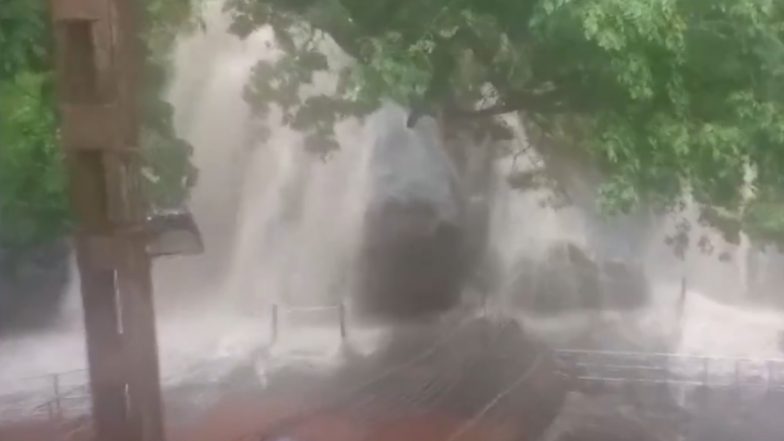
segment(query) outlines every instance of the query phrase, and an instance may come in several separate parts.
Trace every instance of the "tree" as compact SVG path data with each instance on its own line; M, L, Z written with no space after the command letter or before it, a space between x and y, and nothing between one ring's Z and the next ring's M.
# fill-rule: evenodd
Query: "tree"
M178 36L186 32L192 32L203 28L199 7L200 0L145 0L145 26L142 33L146 56L145 75L143 83L141 140L148 166L145 170L148 197L154 209L176 208L186 200L191 189L196 183L198 172L190 161L193 151L192 146L177 135L173 123L174 107L160 97L166 88L171 77L171 65L170 56Z
M733 242L743 230L756 240L784 244L784 175L779 167L784 161L784 3L770 0L228 0L227 9L233 16L233 31L242 37L263 26L272 27L282 53L278 60L259 62L247 90L247 98L260 114L274 102L282 112L284 124L307 133L308 145L324 154L337 147L333 137L334 124L344 118L364 116L389 99L413 109L412 113L433 112L463 125L517 111L534 139L554 141L534 143L543 156L553 143L565 144L599 164L605 178L598 202L609 213L628 212L644 204L662 210L677 210L690 198L700 207L703 221L717 227ZM318 72L334 71L339 79L331 94L302 93ZM346 65L331 65L322 48L335 44L354 60Z
M63 234L68 225L68 214L65 190L65 177L59 148L56 144L57 124L52 90L51 65L48 59L50 44L45 6L42 2L28 2L21 0L11 0L4 3L0 16L0 51L3 55L0 64L0 247L14 253L32 245L51 241Z
M58 121L53 84L53 70L49 21L45 3L22 0L5 0L0 11L0 131L0 248L13 255L21 255L32 248L52 243L66 234L70 225L65 174L58 142ZM142 102L143 109L142 140L148 166L145 171L150 196L155 207L166 208L180 205L195 182L197 170L190 164L191 146L176 136L172 123L173 108L160 97L168 81L168 57L178 32L198 26L198 14L190 0L145 0L146 17L143 41L146 48L145 79Z

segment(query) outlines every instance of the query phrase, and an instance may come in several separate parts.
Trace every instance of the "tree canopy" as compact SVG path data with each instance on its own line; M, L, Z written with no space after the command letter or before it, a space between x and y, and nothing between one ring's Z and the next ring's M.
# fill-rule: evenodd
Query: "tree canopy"
M5 0L0 11L0 248L15 253L61 238L69 229L70 219L66 194L66 181L61 152L58 143L58 119L55 102L50 21L45 1ZM148 189L154 206L169 207L181 203L196 179L196 171L190 163L191 147L175 134L172 122L173 108L160 97L167 83L168 57L177 34L184 28L193 28L198 22L191 0L145 0L146 25L142 36L147 49L143 105L142 143L147 160Z
M273 28L282 56L257 65L245 95L258 112L266 112L272 102L282 110L283 123L308 134L308 146L323 152L337 148L332 127L341 119L369 114L385 100L461 120L491 119L495 116L517 111L529 131L547 138L567 139L570 147L588 153L606 177L598 201L607 213L629 212L642 205L673 211L691 199L701 208L702 220L719 228L733 242L743 230L757 241L784 244L784 67L784 3L771 0L228 0L226 8L233 18L232 30L242 37L265 25ZM337 86L329 93L303 93L320 71L337 73ZM324 54L324 41L338 45L354 61L337 67ZM546 149L546 142L533 147Z

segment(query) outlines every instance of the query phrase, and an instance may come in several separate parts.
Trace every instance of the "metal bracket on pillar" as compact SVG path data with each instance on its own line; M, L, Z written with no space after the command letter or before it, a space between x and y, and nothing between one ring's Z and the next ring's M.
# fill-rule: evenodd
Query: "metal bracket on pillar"
M178 211L176 212L156 213L147 218L145 226L149 239L146 250L150 257L194 255L201 254L204 249L203 241L198 227L189 211Z

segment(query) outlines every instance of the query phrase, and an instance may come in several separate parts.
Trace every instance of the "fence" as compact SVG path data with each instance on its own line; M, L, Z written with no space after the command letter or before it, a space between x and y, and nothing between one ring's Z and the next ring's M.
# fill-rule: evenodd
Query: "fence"
M60 372L41 376L22 378L14 382L0 385L0 420L6 420L15 416L23 416L30 418L64 419L82 414L89 411L89 389L87 385L87 373L83 370Z
M577 370L577 378L584 382L665 384L717 388L761 388L777 391L784 391L784 359L751 359L701 356L672 353L645 353L573 350L560 350L555 353L567 365L574 366Z
M82 439L92 431L90 422L91 402L86 370L75 370L40 376L23 378L12 383L0 384L0 426L22 423L28 425L33 424L42 428L48 426L50 436L59 436L55 441L68 441Z
M290 306L282 307L277 304L270 305L270 346L278 342L281 328L281 320L284 316L292 322L296 323L296 316L300 316L300 319L307 319L308 323L312 323L314 318L320 320L336 318L338 325L338 330L341 341L345 341L348 337L347 315L345 306L342 302L334 305L302 307L294 307Z

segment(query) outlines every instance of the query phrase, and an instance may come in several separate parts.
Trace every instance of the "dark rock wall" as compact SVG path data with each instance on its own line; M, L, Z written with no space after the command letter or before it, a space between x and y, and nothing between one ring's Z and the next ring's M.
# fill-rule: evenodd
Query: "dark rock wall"
M605 310L618 311L633 310L645 306L649 299L649 286L642 268L632 263L621 261L597 261L590 257L588 253L573 243L566 242L553 244L541 259L523 259L518 263L517 274L511 285L510 297L513 303L528 311L541 314L554 314L573 311L598 311Z
M365 315L383 319L407 320L443 311L458 303L466 271L464 197L454 165L441 146L435 120L424 118L413 128L406 128L402 115L393 112L384 125L380 128L371 152L369 201L364 221L358 271L357 306Z

